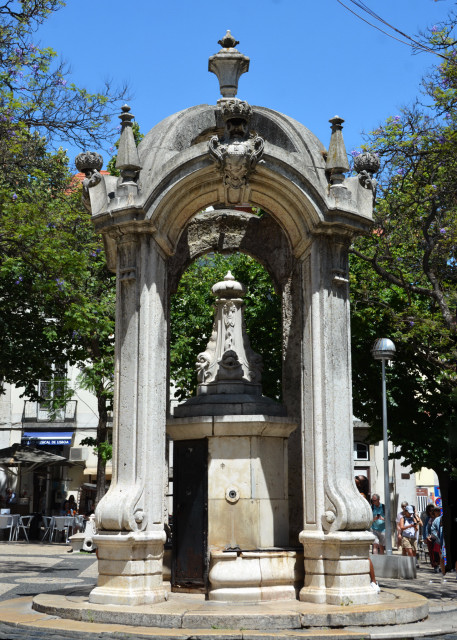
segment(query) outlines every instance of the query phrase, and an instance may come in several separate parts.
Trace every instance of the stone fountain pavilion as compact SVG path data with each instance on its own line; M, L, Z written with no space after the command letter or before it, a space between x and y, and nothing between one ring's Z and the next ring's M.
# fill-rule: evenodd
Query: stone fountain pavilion
M221 96L215 106L202 104L172 115L155 126L136 147L129 106L122 107L122 130L117 160L120 177L100 175L101 157L93 151L79 155L76 166L86 174L82 193L96 229L103 235L108 265L117 275L115 403L113 438L113 470L111 487L96 509L99 582L89 595L91 615L113 605L127 607L150 606L150 613L190 592L203 593L213 606L263 605L282 600L298 608L311 602L311 609L345 605L348 616L352 606L379 608L380 596L370 587L369 562L371 509L354 485L348 273L348 249L354 237L371 229L377 158L365 153L358 159L355 176L345 177L349 170L340 117L332 117L328 150L303 124L268 108L253 106L236 97L239 77L249 69L249 59L235 48L238 43L227 31L219 52L209 58L209 70L218 76ZM212 251L249 253L266 267L282 300L283 346L283 405L261 395L261 357L253 352L243 328L243 286L229 274L212 288L216 298L215 325L206 350L198 356L198 394L168 414L168 366L169 300L187 266L201 255ZM171 584L163 578L164 532L164 495L168 472L166 454L167 433L174 443L175 500ZM409 622L427 614L423 604L409 609ZM249 212L252 206L264 210L263 217Z

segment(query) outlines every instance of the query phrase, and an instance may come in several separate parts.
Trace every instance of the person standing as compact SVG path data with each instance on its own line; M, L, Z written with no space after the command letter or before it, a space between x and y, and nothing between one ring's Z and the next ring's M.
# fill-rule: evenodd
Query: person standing
M402 501L400 507L401 505L401 508L396 517L396 521L397 543L397 548L400 549L401 547L402 541L402 537L400 527L400 521L403 516L403 512L406 506L408 506L408 502L406 501Z
M431 565L435 572L438 573L439 569L439 551L436 547L435 541L431 537L431 526L435 518L440 515L440 511L433 503L426 506L426 515L423 530L423 538L427 546Z
M412 506L408 505L403 510L403 514L400 520L399 527L401 534L402 555L406 555L412 557L417 557L417 534L419 523L419 517L416 515Z
M380 498L378 494L374 493L371 499L371 505L373 516L373 521L371 527L371 531L375 536L376 540L373 544L373 554L384 554L386 545L385 540L385 509L384 504L380 503Z
M435 509L435 517L431 525L430 530L430 538L434 544L434 552L438 551L439 557L439 564L441 571L444 577L446 572L444 559L446 554L444 542L441 511L437 506ZM434 572L437 572L436 568Z

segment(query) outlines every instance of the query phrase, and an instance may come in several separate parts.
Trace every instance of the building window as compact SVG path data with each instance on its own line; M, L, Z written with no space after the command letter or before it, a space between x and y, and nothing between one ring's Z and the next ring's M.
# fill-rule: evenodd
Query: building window
M74 422L76 418L76 401L68 399L67 372L65 365L57 365L52 367L53 369L52 377L47 380L38 380L37 391L40 398L39 402L35 401L25 400L24 405L23 422Z
M366 461L370 459L369 456L369 445L366 444L361 442L354 442L354 460L362 460Z

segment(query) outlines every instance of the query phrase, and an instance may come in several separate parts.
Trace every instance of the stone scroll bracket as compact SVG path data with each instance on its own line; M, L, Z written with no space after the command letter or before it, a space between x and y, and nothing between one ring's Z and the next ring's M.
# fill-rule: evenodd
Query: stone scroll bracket
M353 427L351 366L350 354L349 291L347 281L347 259L350 236L334 234L335 236L316 236L309 253L303 262L303 278L305 317L303 340L303 363L305 375L312 376L304 386L303 411L304 428L303 432L305 528L327 531L363 530L369 527L371 515L368 503L357 492L353 482L352 457ZM322 474L323 483L316 483L317 473Z
M166 382L167 340L166 282L165 261L151 235L131 232L116 235L117 257L116 352L115 393L115 420L113 438L113 477L110 489L97 507L96 515L98 530L137 532L148 530L163 530L163 487L165 472L165 431L167 386Z

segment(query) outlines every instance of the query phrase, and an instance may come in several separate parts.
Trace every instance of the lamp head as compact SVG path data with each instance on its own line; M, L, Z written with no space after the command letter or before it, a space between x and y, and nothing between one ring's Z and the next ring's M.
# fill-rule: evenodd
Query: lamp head
M390 339L386 338L380 338L375 341L371 350L372 355L374 359L379 360L391 360L395 357L396 349L394 343Z

